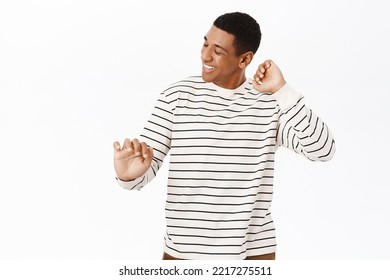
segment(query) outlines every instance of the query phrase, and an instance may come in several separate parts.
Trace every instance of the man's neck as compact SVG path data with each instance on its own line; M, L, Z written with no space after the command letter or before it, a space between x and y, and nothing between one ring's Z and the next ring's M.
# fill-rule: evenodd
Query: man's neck
M227 82L225 83L221 83L213 82L218 86L227 89L235 89L242 85L246 80L245 72L243 71L239 76L235 77L234 77Z

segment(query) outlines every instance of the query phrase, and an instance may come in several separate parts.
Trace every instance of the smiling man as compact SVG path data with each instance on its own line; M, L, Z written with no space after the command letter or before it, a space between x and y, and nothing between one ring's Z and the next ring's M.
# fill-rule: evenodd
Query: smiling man
M170 152L170 157L166 205L166 230L163 259L275 259L276 245L274 224L271 215L275 153L279 146L284 146L313 161L325 161L331 159L335 151L334 141L327 127L305 104L303 96L286 83L280 70L273 61L268 60L260 64L253 80L246 77L245 70L252 60L260 44L261 34L259 25L250 15L237 12L219 16L205 36L201 52L202 75L190 77L173 84L161 94L150 118L138 139L126 139L121 147L118 142L114 142L114 164L118 183L126 189L139 190L154 178L166 155Z
M251 61L259 46L261 38L260 28L257 22L252 18L246 15L237 13L223 16L217 18L207 34L204 38L204 44L201 53L201 58L203 63L202 76L203 80L207 82L212 82L220 87L230 89L235 89L244 83L246 79L245 70Z

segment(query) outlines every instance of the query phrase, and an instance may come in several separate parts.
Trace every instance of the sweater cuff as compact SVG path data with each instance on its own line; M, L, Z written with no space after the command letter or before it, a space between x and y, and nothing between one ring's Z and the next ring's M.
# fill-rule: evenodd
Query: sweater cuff
M282 88L273 94L275 97L278 104L282 111L284 111L291 107L295 105L302 96L299 92L295 91L287 82Z
M142 188L142 184L139 184L143 181L144 177L143 179L144 176L140 176L142 177L139 177L130 181L123 181L117 177L115 177L119 185L124 188L130 190L139 190Z

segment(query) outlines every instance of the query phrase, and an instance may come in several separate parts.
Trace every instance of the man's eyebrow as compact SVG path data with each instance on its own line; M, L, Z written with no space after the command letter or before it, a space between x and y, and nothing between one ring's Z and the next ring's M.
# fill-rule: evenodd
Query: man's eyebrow
M224 48L221 46L217 44L214 44L215 46L221 49L227 53L229 52ZM207 41L208 41L207 37L205 36L204 35L204 40Z

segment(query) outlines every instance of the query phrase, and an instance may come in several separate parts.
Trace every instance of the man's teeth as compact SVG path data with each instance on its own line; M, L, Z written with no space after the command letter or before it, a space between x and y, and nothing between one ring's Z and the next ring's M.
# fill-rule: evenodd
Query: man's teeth
M204 64L204 67L209 70L212 70L216 67L209 66Z

